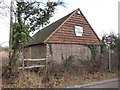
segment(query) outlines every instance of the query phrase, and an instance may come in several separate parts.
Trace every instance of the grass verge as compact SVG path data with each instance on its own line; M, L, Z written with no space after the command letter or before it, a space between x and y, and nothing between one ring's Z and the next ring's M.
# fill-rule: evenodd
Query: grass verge
M107 80L108 79L117 78L118 76L118 74L114 72L110 73L104 73L106 72L102 73L96 72L98 73L83 75L77 76L73 76L67 75L66 77L62 77L62 78L58 80L56 79L50 82L49 83L47 86L49 88L61 88L77 85L81 85L96 81Z

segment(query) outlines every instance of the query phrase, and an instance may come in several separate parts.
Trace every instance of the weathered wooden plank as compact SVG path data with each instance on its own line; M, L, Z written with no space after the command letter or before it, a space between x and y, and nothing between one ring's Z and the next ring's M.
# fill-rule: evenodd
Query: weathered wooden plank
M24 61L42 61L46 60L46 58L43 58L39 59L24 59Z
M24 69L28 69L40 67L45 67L45 65L34 65L30 66L24 67ZM23 67L18 67L18 69L23 69Z

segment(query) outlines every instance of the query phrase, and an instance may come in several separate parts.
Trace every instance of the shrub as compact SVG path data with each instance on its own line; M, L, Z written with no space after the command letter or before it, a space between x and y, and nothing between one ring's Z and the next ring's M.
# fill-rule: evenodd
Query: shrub
M72 64L74 59L74 56L70 56L64 60L63 61L63 65L65 68L69 68Z

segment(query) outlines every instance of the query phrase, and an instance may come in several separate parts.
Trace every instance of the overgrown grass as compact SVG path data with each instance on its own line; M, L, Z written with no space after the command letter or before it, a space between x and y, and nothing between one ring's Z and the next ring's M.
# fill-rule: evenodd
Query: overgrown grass
M9 80L4 79L3 82L3 88L43 88L43 84L41 83L42 79L42 77L37 74L38 73L28 71L26 72L27 71L21 72L20 72L19 76L17 78L13 79L15 77L11 78L13 77L9 78ZM8 81L12 80L15 82L11 82L11 83Z
M37 74L39 73L33 72L27 71L29 72L20 72L19 76L14 78L15 77L12 77L8 79L3 79L3 88L62 88L76 85L80 85L95 81L105 80L109 79L116 78L118 77L118 73L116 72L110 72L112 73L106 72L98 72L90 74L90 73L81 74L78 72L79 73L74 72L74 74L70 74L70 72L57 72L53 74L47 76L49 76L49 81L47 82L43 82L44 75L45 76L46 76L45 74L41 75Z
M45 86L48 88L62 88L76 85L80 85L88 83L95 81L108 80L106 79L117 78L118 77L117 73L107 73L103 72L105 73L98 73L100 72L92 74L89 74L85 75L87 74L76 76L66 75L62 77L59 79L57 79L53 77L51 81Z

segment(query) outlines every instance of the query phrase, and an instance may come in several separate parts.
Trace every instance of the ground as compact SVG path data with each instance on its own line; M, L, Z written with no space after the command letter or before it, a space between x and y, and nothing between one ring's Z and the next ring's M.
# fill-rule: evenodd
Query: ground
M89 74L81 76L76 77L66 78L66 81L65 79L60 83L61 84L54 86L58 88L71 86L76 85L81 85L95 81L98 81L110 79L118 77L117 73L96 73L94 74Z
M118 83L120 83L119 79L117 78L114 79L104 80L97 82L88 83L83 85L74 85L76 86L66 87L69 88L119 88L118 85Z
M20 77L19 76L19 81L17 78L16 81L14 84L9 84L5 83L3 84L3 88L61 88L77 85L81 85L95 81L107 80L108 79L117 78L118 76L118 74L114 72L109 73L105 73L105 72L103 73L97 73L77 76L76 77L68 75L69 76L65 76L59 79L58 79L51 77L51 78L50 82L45 84L41 82L42 78L43 77L38 77L38 75L34 73L26 73Z

